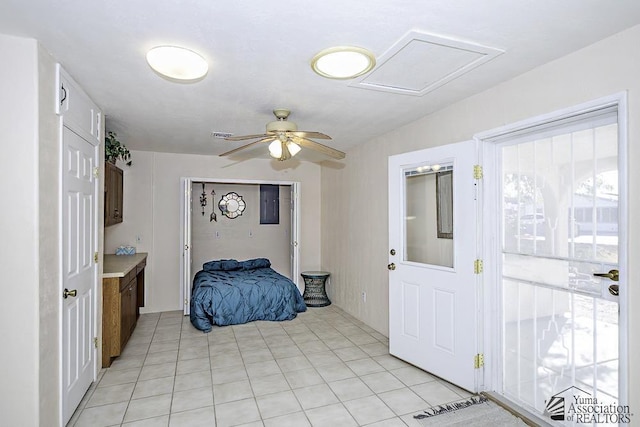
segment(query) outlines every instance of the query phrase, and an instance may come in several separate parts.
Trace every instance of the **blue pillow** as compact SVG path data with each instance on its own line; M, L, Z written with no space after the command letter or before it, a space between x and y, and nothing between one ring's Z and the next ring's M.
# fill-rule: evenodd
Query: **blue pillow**
M240 263L242 267L240 267L244 270L249 270L261 268L267 268L271 266L271 264L269 260L265 258L255 258L257 259L252 259L243 261Z
M224 259L220 260L215 260L207 262L203 264L203 270L208 271L233 271L242 269L242 264L234 259Z

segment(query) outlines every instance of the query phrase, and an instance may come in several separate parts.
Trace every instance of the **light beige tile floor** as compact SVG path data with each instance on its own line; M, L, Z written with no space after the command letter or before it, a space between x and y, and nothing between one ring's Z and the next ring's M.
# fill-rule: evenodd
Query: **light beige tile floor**
M134 333L121 356L114 360L110 368L101 371L97 382L90 388L68 426L78 427L123 426L131 427L150 426L176 427L219 426L303 426L418 426L412 416L422 410L468 397L469 393L436 378L388 354L388 339L335 306L311 308L290 322L255 322L225 327L215 327L208 335L196 330L181 312L167 312L141 315Z

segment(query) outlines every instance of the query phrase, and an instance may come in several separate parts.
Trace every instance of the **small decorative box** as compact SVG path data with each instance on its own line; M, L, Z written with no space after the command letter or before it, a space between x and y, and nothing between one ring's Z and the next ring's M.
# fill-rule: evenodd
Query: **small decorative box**
M121 246L116 249L115 254L116 255L132 255L136 254L136 248L132 246Z

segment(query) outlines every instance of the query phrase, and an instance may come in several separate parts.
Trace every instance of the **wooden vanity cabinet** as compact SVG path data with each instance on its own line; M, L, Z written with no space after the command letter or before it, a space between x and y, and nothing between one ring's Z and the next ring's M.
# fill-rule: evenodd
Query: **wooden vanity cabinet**
M122 277L115 277L103 278L103 295L102 367L109 367L113 359L121 354L135 328L140 308L144 306L144 269L146 265L146 256L136 264Z
M104 221L105 227L123 222L123 171L115 165L109 162L105 162L105 168L104 205L105 209L104 216Z

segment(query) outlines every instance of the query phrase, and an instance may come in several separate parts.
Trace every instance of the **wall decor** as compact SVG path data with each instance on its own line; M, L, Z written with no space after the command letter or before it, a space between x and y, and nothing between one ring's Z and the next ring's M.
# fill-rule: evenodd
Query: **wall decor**
M234 192L229 192L222 197L218 204L218 206L223 215L231 219L234 219L242 215L246 207L245 202L241 196Z
M453 239L453 171L446 171L436 173L436 195L437 217L437 238Z
M204 217L205 213L205 207L207 204L207 195L205 189L205 183L202 183L202 192L200 198L200 204L202 208L202 214Z
M217 216L215 212L215 208L213 202L212 204L212 211L210 215L210 222L214 221L217 222ZM212 198L212 200L215 201L215 196L216 194L214 189L213 188L211 192Z

